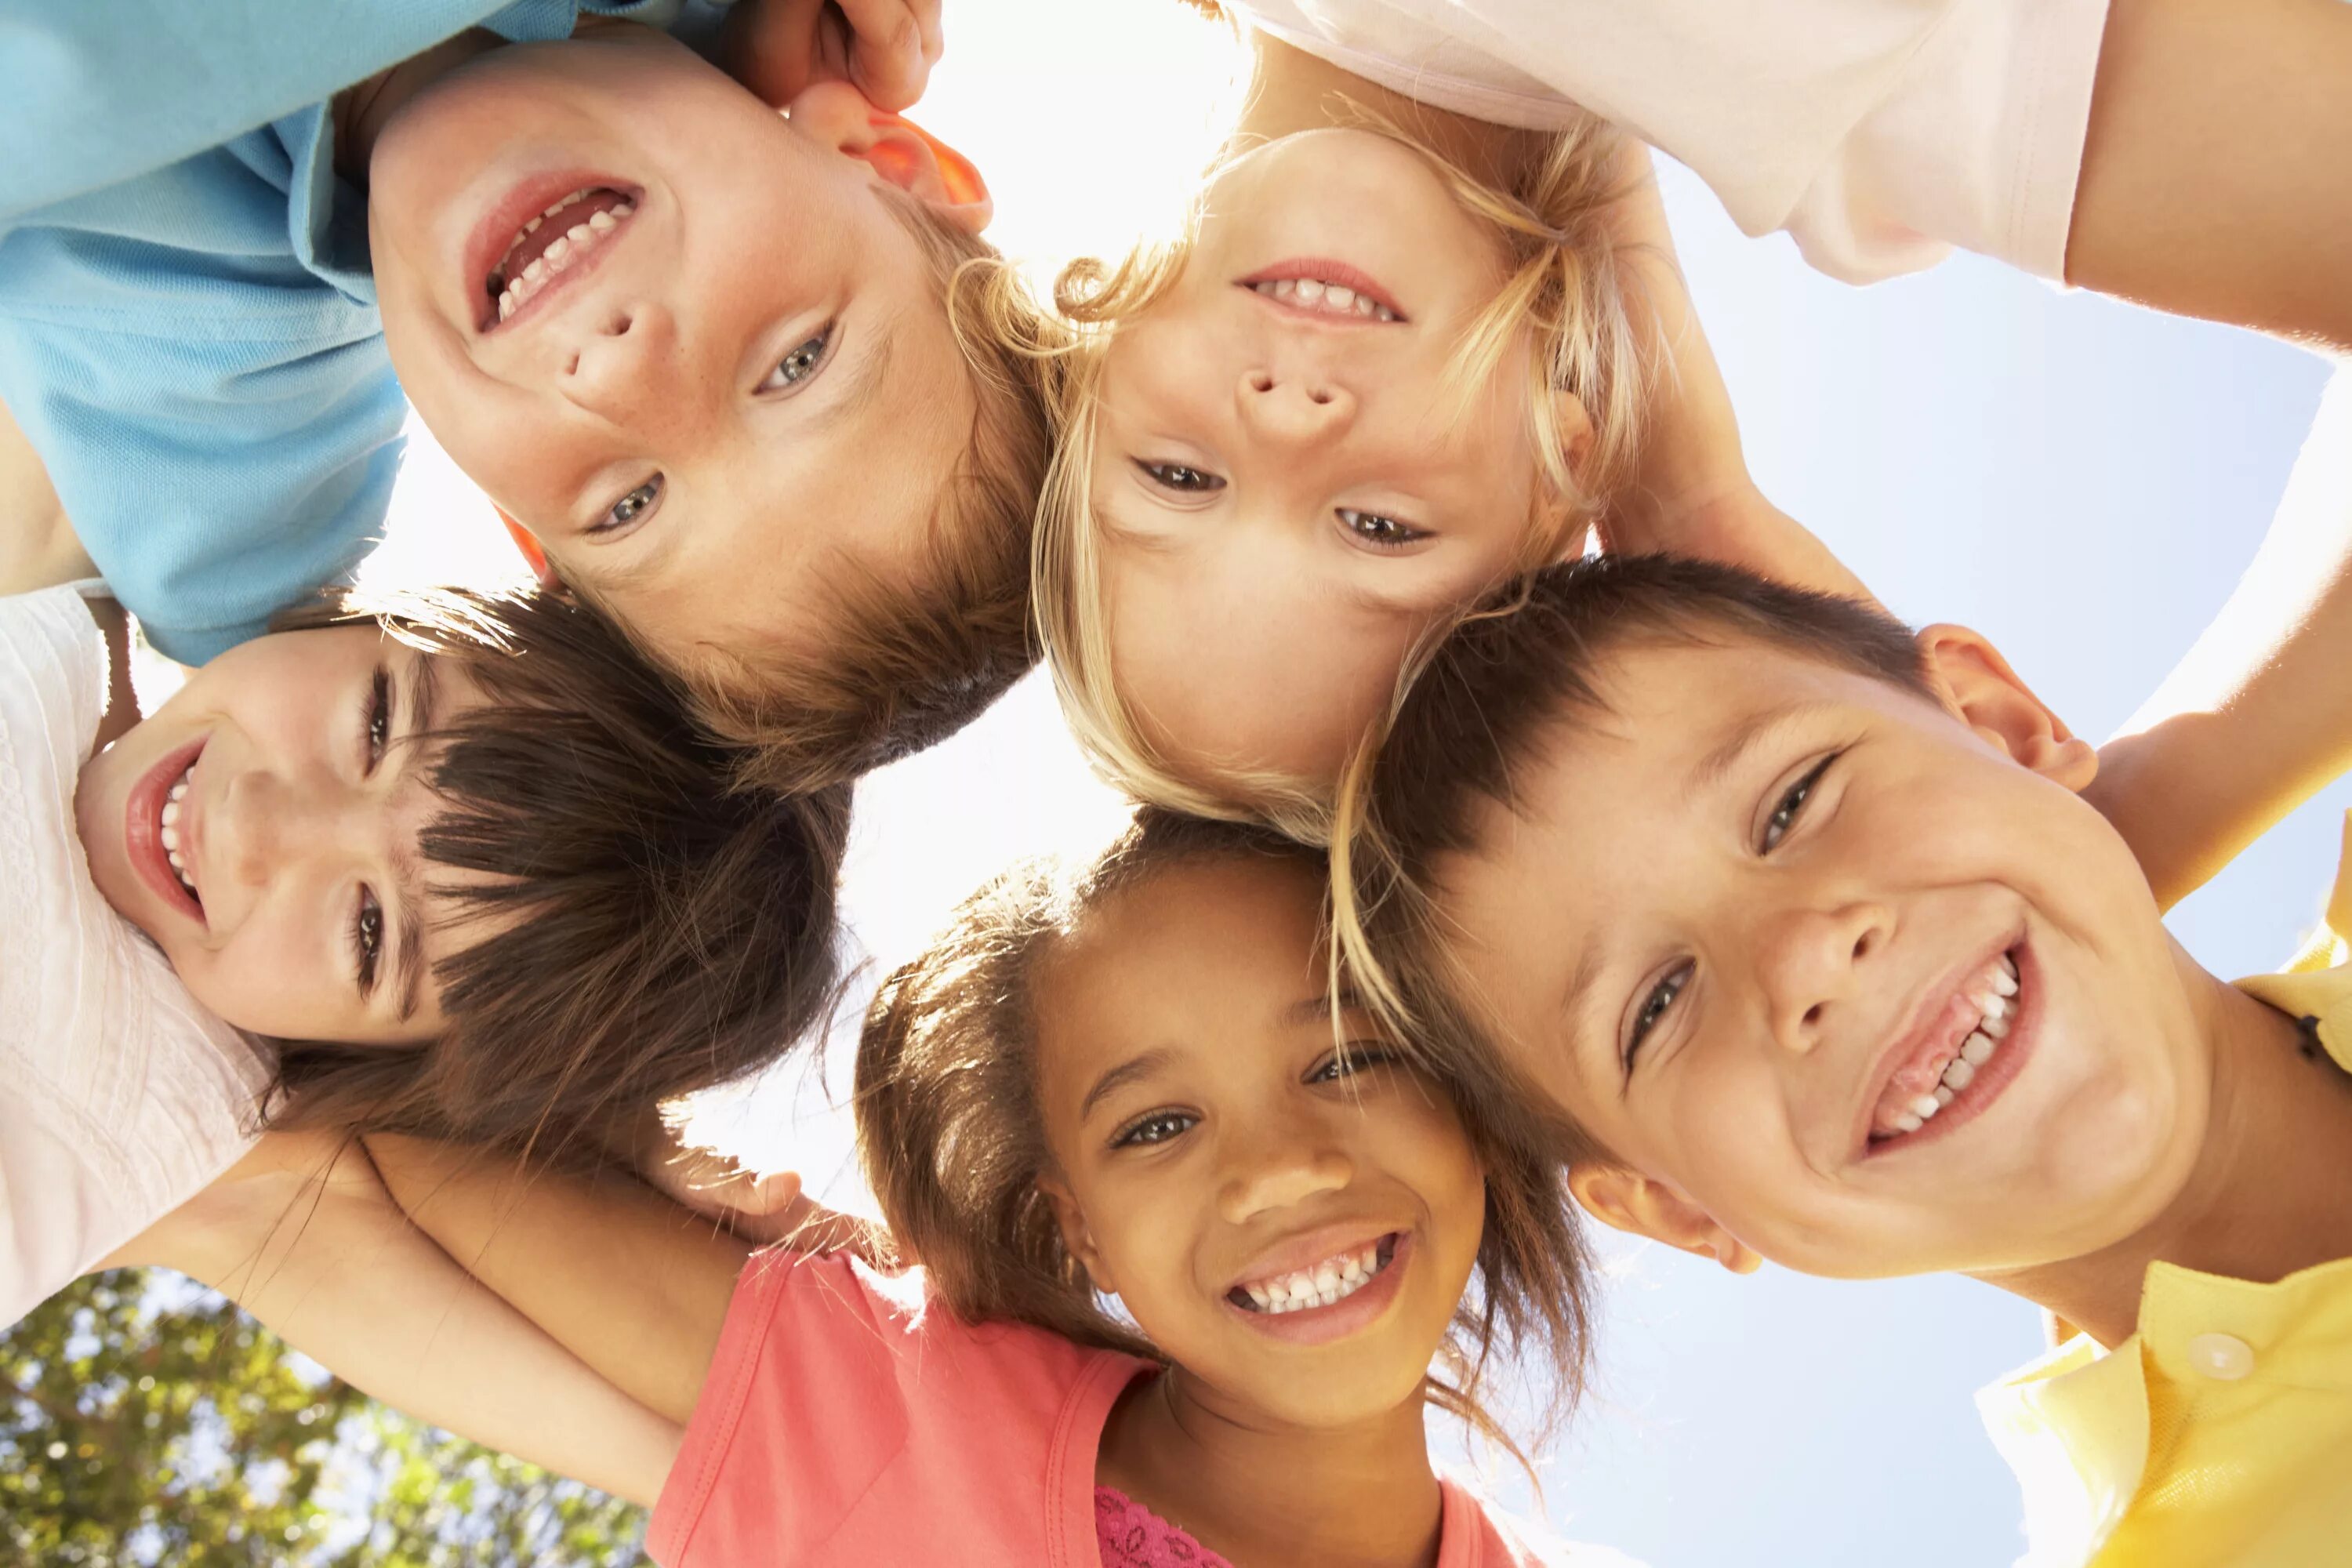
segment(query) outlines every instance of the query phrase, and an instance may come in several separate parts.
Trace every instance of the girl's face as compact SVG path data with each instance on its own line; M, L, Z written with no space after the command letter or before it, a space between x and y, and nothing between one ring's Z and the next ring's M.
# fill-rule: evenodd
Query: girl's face
M1105 903L1037 977L1039 1092L1057 1175L1045 1183L1068 1242L1099 1289L1117 1294L1150 1338L1187 1373L1193 1393L1288 1426L1326 1430L1416 1401L1422 1380L1465 1291L1481 1241L1486 1190L1476 1158L1450 1103L1352 1013L1344 1021L1354 1046L1344 1059L1336 1046L1316 941L1321 887L1309 866L1269 861L1218 860L1176 866Z
M1330 777L1393 679L1405 648L1433 615L1485 590L1513 566L1529 522L1537 475L1520 357L1461 403L1447 396L1444 374L1465 331L1505 282L1507 258L1420 156L1381 134L1326 129L1287 136L1234 162L1210 188L1194 249L1171 289L1118 332L1107 353L1090 482L1116 676L1153 743L1180 764Z
M423 747L406 743L481 700L454 662L433 658L364 625L275 635L237 647L195 672L172 700L84 768L76 791L77 823L93 879L107 901L155 942L198 1001L236 1026L260 1034L310 1040L385 1044L425 1042L444 1023L431 966L449 948L440 901L426 887L417 836L435 812Z

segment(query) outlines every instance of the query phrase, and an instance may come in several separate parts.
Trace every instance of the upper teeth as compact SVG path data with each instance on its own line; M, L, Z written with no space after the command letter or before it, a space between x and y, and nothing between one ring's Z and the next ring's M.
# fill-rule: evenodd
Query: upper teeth
M1377 1241L1354 1251L1336 1256L1315 1266L1266 1280L1247 1282L1241 1286L1259 1311L1276 1314L1330 1305L1358 1290L1381 1269Z
M168 862L183 886L194 896L197 891L179 850L180 839L177 826L189 788L188 772L184 771L169 791L160 813L160 837Z
M552 275L565 270L587 250L635 214L634 204L625 199L609 210L592 213L580 222L570 224L541 253L512 278L505 277L505 267L530 235L601 187L583 187L556 203L521 226L491 277L494 283L503 279L503 287L498 294L497 308L500 321L510 318Z
M2014 962L2005 952L1979 979L1970 998L1980 1013L1979 1021L1947 1064L1933 1092L1916 1095L1893 1120L1895 1129L1904 1134L1918 1131L1970 1084L1979 1069L1995 1055L2000 1044L2010 1032L2019 983Z
M1349 287L1311 279L1297 279L1249 284L1249 288L1262 295L1295 305L1335 314L1350 315L1384 321L1399 321L1397 312Z

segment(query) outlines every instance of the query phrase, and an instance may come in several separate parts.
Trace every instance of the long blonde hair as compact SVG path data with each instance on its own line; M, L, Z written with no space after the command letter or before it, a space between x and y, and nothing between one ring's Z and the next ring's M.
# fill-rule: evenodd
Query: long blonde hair
M1621 135L1596 121L1553 136L1539 157L1523 160L1506 187L1471 172L1424 136L1370 110L1357 110L1364 129L1390 137L1424 159L1465 213L1486 226L1508 260L1508 278L1465 333L1448 368L1445 396L1465 404L1525 346L1529 424L1538 463L1538 497L1513 574L1559 558L1589 523L1630 464L1643 397L1642 369L1606 216L1621 190ZM1264 770L1234 771L1210 781L1187 776L1147 735L1118 688L1113 667L1092 488L1104 364L1118 330L1162 297L1186 266L1201 216L1197 196L1174 237L1138 247L1116 263L1084 258L1065 268L1055 287L1055 306L1071 331L1053 394L1058 440L1043 482L1032 551L1031 595L1035 630L1067 722L1097 769L1113 784L1144 801L1195 816L1266 823L1310 844L1328 837L1330 783ZM1547 415L1557 389L1578 396L1591 421L1591 440L1574 464L1560 426Z

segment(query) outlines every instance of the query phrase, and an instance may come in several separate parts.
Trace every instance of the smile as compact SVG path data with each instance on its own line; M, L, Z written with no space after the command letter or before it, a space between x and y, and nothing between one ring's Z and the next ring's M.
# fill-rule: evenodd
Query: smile
M1894 1069L1872 1109L1866 1144L1870 1155L1909 1145L1969 1120L1992 1101L2021 1068L2030 1032L2020 1027L2033 999L2029 984L2034 977L2024 946L2020 943L1964 979L1924 1037Z
M163 903L202 925L206 921L196 868L194 803L192 793L192 773L206 745L201 738L173 750L151 768L131 788L126 804L125 852L135 871Z
M527 315L602 261L642 211L642 191L584 171L545 174L521 184L482 217L467 246L467 286L478 302L476 331L488 333Z
M1368 275L1343 263L1318 258L1301 258L1278 263L1238 280L1236 285L1281 308L1316 319L1350 324L1362 322L1396 323L1407 320L1404 312L1381 285Z
M1227 1298L1243 1310L1274 1316L1333 1306L1372 1283L1392 1262L1398 1237L1393 1232L1362 1247L1335 1255L1311 1267L1234 1286Z

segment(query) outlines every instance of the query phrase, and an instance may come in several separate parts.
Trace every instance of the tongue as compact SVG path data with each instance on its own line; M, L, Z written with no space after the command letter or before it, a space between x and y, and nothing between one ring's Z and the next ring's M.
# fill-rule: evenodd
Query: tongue
M493 270L486 285L493 297L502 291L504 285L520 274L532 261L541 258L557 238L563 237L572 226L586 224L593 213L610 211L629 200L625 194L607 188L599 188L560 210L554 216L543 218L537 229L522 236L520 242Z

